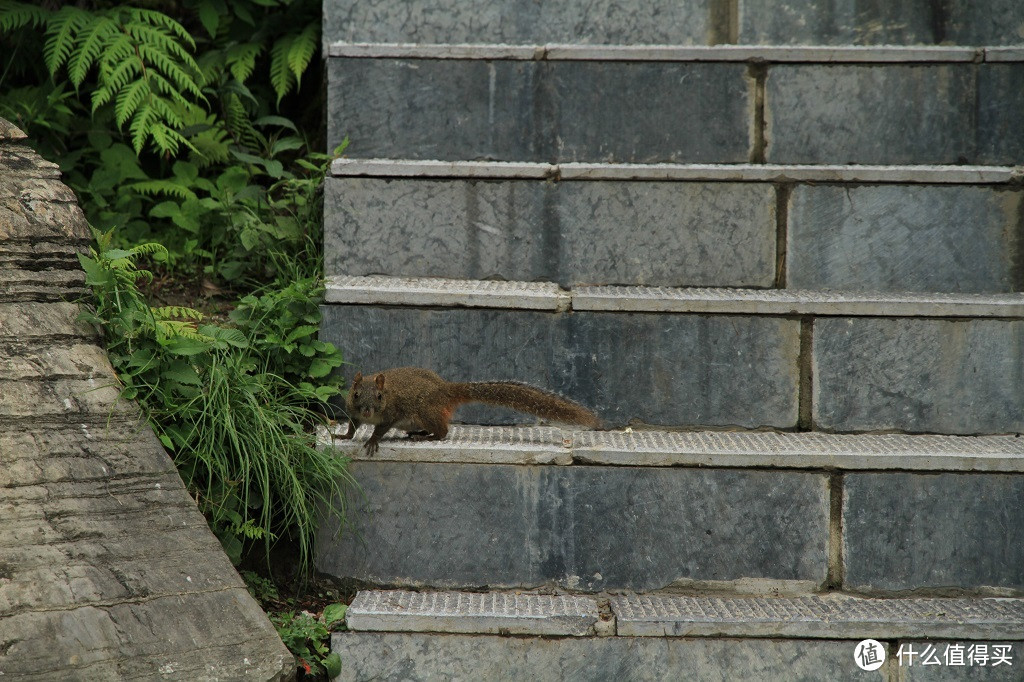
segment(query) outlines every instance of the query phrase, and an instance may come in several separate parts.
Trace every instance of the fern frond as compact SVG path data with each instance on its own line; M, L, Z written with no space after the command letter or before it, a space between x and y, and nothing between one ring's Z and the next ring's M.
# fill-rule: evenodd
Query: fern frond
M37 6L9 0L0 0L0 33L8 33L27 26L37 28L46 24L50 15L49 11Z
M98 16L83 32L77 40L78 46L69 60L68 75L73 85L78 88L93 65L97 63L106 44L110 42L117 32L117 23L105 16Z
M135 113L129 126L129 131L132 138L132 144L136 154L141 153L146 138L157 119L157 113L152 106L152 100L142 104Z
M162 194L172 196L183 200L197 198L194 192L184 186L168 180L148 180L132 183L130 187L143 194L153 196Z
M55 75L57 71L68 59L71 55L76 43L77 37L81 32L83 27L93 20L93 14L73 6L65 5L49 21L46 32L47 38L44 45L44 62L51 75Z
M158 259L166 259L168 255L168 251L166 247L159 243L153 242L147 242L132 247L129 251L132 257L145 256L153 256L160 254Z
M287 62L296 79L297 89L303 75L319 45L319 39L320 29L319 22L315 22L308 25L294 40L289 48L287 55Z
M129 13L132 19L139 22L145 22L157 27L165 29L176 36L183 42L187 43L191 49L195 48L194 40L187 30L180 24L170 17L160 12L138 8L130 8Z
M203 313L191 307L179 306L164 306L160 307L151 308L155 318L160 321L165 321L177 319L182 320L192 320L201 321L204 317Z
M277 40L271 50L270 80L277 96L277 105L291 89L294 79L294 75L288 64L288 55L295 40L295 35L287 35Z
M254 71L257 58L263 49L261 44L251 42L233 46L227 50L225 60L233 77L240 82L246 81Z
M119 93L116 99L115 108L115 120L118 127L122 127L125 123L135 112L145 99L151 95L150 89L146 80L141 79L133 82Z
M191 150L195 149L188 140L182 134L162 123L156 123L150 132L154 145L158 152L169 154L173 156L177 155L180 146L185 146Z

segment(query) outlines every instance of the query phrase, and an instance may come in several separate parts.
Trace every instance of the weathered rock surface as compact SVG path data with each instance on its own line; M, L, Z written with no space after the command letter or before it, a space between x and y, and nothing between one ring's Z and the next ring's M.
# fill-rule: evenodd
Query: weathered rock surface
M293 671L293 659L243 585L185 489L171 461L133 404L118 400L116 378L93 330L76 321L85 281L75 254L88 244L87 225L71 191L60 182L56 166L43 161L21 142L25 134L0 118L0 520L0 674L3 680L92 680L156 678L171 680L283 680Z

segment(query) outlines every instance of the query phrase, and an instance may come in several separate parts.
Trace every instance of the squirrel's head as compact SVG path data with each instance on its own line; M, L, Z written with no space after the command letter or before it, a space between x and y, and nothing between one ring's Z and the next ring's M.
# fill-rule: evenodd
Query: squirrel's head
M372 385L365 382L361 373L357 373L353 379L348 398L348 410L363 423L376 424L385 405L386 397L383 389L385 380L384 374L376 374Z

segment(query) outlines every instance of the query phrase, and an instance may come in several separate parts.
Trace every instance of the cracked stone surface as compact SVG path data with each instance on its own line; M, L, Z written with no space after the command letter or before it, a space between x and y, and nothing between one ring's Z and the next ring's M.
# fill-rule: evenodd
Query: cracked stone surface
M214 680L219 679L273 680L286 678L294 670L293 659L241 581L182 484L173 464L133 404L119 399L114 373L94 331L76 320L85 282L76 255L88 245L88 229L71 191L59 182L57 170L24 145L22 132L0 118L0 352L0 574L0 674L3 680L122 679Z

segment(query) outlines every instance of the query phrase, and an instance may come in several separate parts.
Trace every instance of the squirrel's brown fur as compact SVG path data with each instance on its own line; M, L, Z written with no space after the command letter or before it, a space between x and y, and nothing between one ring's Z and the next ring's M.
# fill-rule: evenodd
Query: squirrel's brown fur
M383 370L365 382L361 373L355 376L346 401L349 423L348 431L342 438L351 438L361 423L373 424L375 428L365 447L370 454L377 450L382 437L392 428L421 433L424 439L441 440L447 435L449 422L454 411L459 405L470 402L481 402L511 408L551 420L599 428L601 423L594 413L578 404L549 392L523 383L502 381L455 383L446 381L430 370L411 367Z

